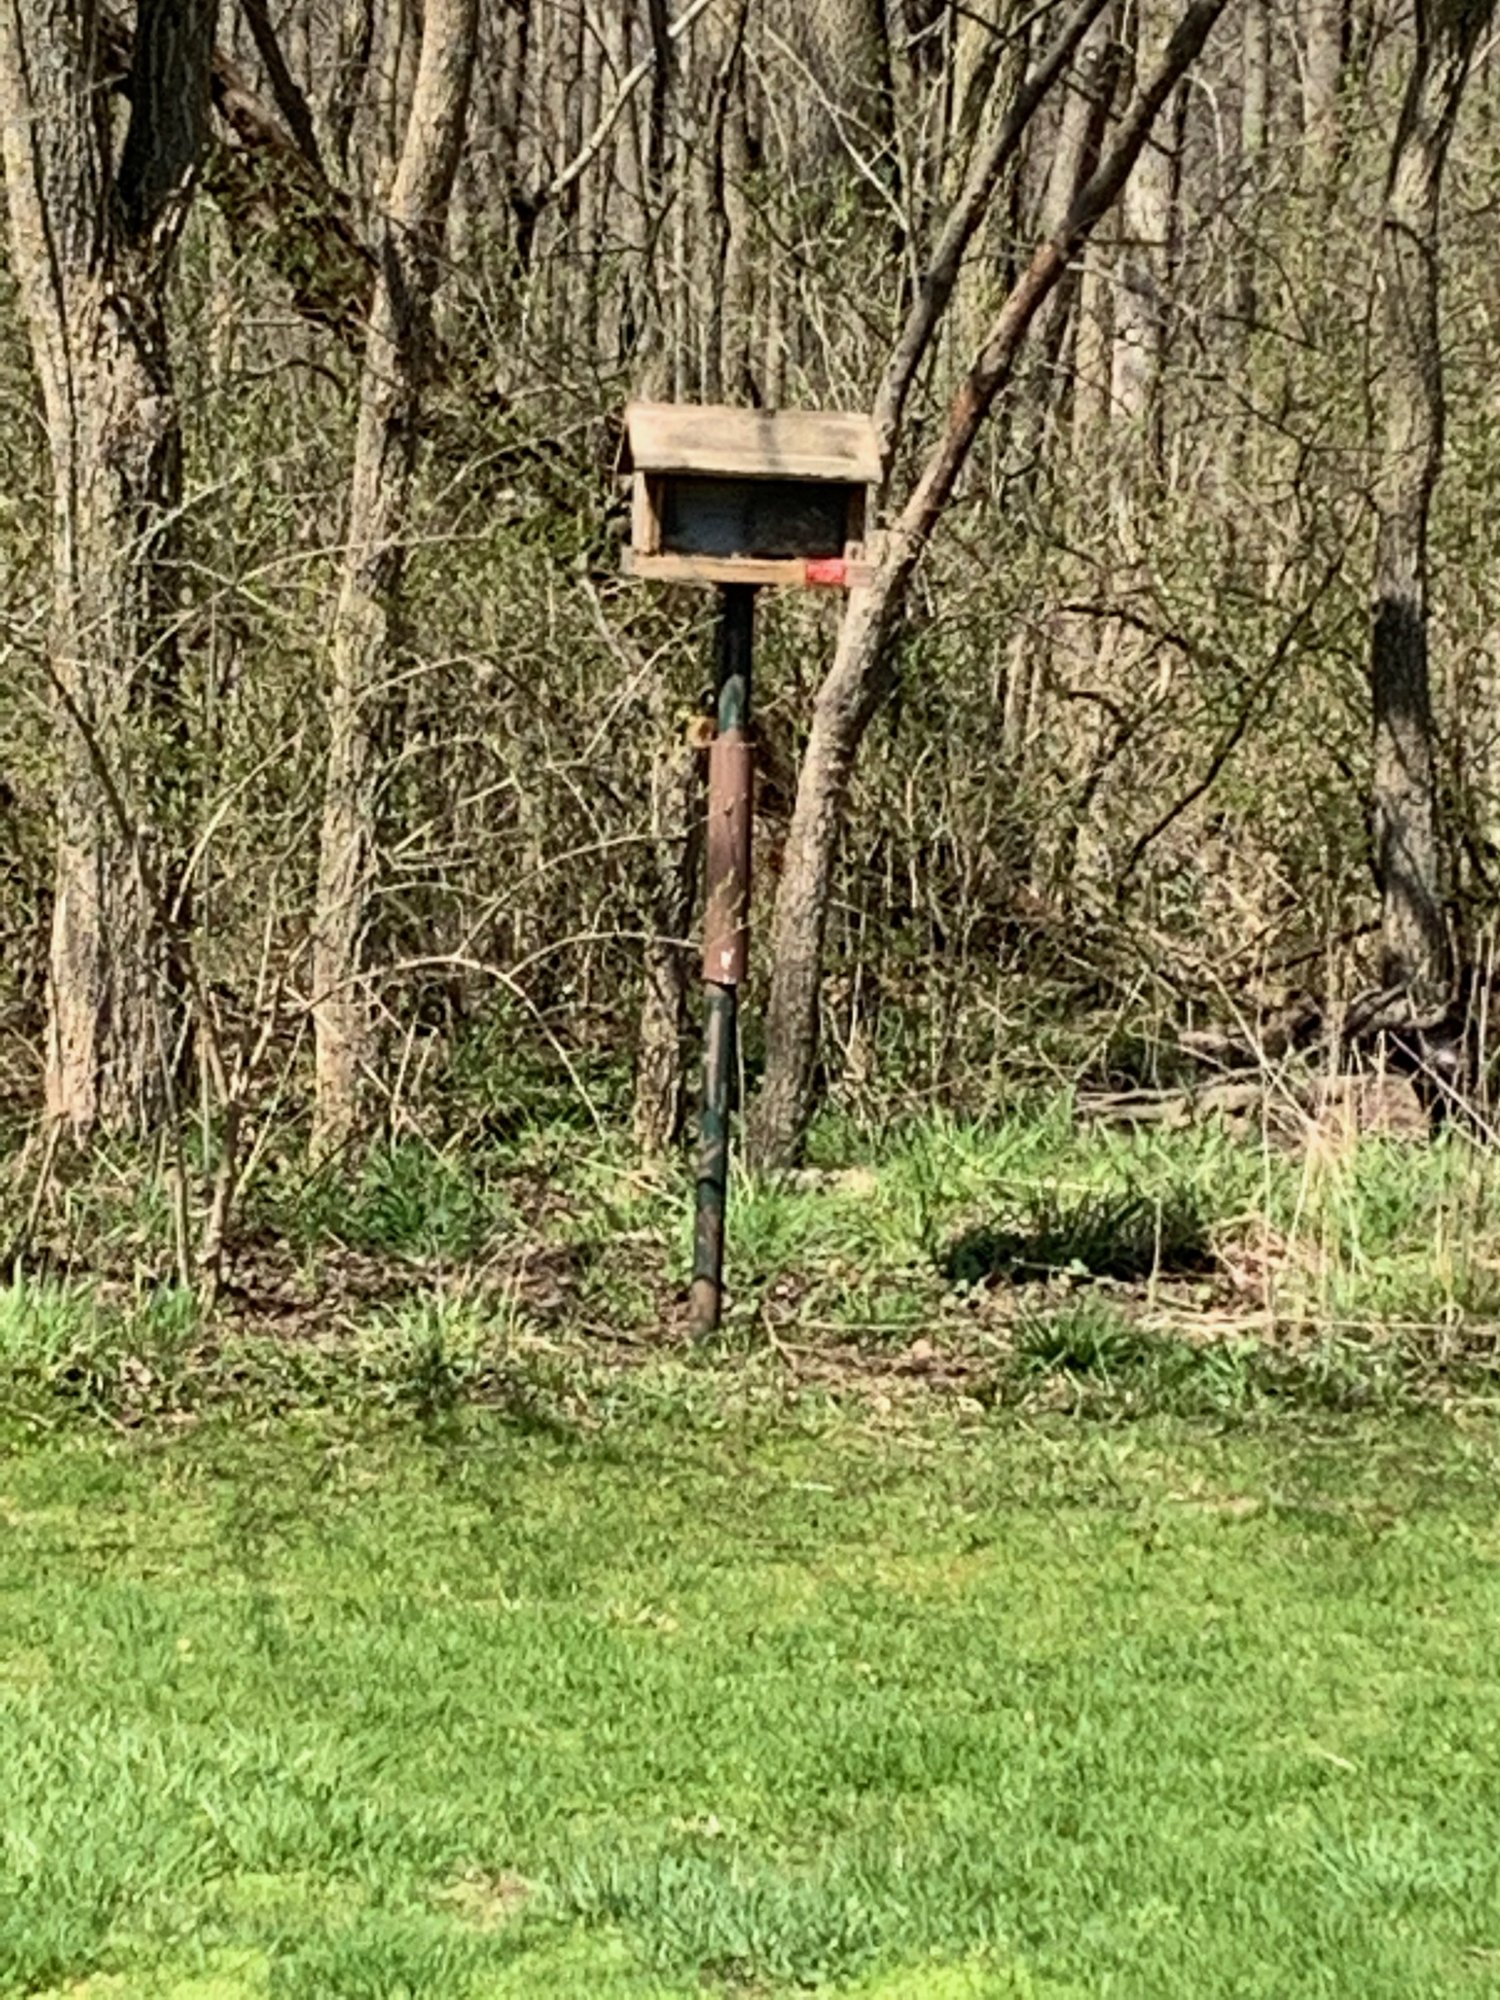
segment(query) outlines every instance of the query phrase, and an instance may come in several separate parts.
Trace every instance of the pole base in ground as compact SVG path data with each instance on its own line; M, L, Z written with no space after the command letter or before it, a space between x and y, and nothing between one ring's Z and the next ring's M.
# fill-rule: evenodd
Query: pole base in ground
M707 1278L695 1278L692 1283L689 1303L690 1327L693 1338L699 1340L711 1338L720 1328L722 1291L719 1285Z

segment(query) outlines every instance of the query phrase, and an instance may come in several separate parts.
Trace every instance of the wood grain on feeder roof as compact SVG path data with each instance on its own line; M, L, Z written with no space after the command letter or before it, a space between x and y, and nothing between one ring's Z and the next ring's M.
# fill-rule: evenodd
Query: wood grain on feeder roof
M626 436L621 470L658 474L698 474L871 485L879 481L880 463L873 422L863 414L798 410L772 412L726 406L634 402L625 407Z

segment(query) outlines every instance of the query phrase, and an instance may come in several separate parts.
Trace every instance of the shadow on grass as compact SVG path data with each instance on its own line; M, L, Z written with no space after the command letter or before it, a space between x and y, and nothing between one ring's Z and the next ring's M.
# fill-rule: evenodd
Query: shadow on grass
M1156 1196L1130 1188L1091 1192L1068 1198L1052 1191L1038 1198L1019 1223L980 1225L954 1240L941 1255L941 1270L951 1283L969 1285L1005 1280L1037 1279L1064 1273L1128 1282L1156 1275L1193 1274L1213 1269L1215 1261L1202 1204L1193 1190L1178 1189Z
M1025 1403L1040 1392L1047 1406L1104 1418L1153 1414L1230 1417L1281 1408L1350 1414L1397 1405L1421 1394L1421 1372L1413 1355L1388 1342L1362 1343L1323 1335L1296 1345L1273 1346L1247 1334L1200 1343L1136 1320L1107 1298L1081 1293L1059 1305L1021 1313L1015 1324L1013 1350L997 1384L996 1401Z

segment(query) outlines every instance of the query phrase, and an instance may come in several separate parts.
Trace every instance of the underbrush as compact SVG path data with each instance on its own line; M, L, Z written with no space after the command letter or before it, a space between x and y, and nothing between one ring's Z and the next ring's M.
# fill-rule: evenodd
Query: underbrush
M700 1398L742 1379L778 1384L777 1394L858 1394L905 1406L934 1395L965 1398L979 1409L1046 1407L1119 1418L1159 1409L1243 1416L1301 1404L1340 1409L1487 1391L1500 1353L1500 1168L1490 1153L1454 1132L1426 1144L1378 1136L1294 1148L1211 1124L1176 1133L1091 1128L1061 1099L982 1125L933 1118L870 1141L831 1126L816 1136L817 1167L775 1180L738 1177L732 1197L728 1310L720 1343L693 1351L683 1315L691 1187L685 1159L643 1166L618 1140L559 1123L462 1149L407 1141L310 1173L292 1150L266 1157L251 1177L214 1304L174 1278L169 1195L149 1163L119 1155L72 1166L40 1200L18 1175L10 1200L29 1204L27 1243L0 1298L0 1403L31 1425L83 1414L133 1424L226 1404L270 1412L304 1404L412 1414L428 1424L469 1405L503 1408L525 1423L592 1421L640 1396Z

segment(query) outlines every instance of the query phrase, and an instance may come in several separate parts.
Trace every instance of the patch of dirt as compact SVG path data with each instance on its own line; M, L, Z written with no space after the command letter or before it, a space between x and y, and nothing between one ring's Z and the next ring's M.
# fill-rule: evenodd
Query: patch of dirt
M474 1870L433 1892L432 1900L454 1917L471 1928L484 1932L496 1931L513 1919L535 1893L535 1885L508 1869L493 1872Z

